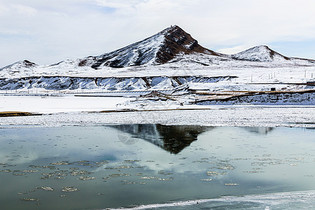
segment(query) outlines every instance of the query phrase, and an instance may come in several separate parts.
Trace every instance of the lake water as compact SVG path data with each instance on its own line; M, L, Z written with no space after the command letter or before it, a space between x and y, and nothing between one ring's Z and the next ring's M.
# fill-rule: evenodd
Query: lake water
M108 126L81 127L77 126L50 128L35 127L31 128L0 128L0 209L90 209L123 208L148 209L153 208L172 209L309 209L315 206L315 130L298 128L251 128L229 127L174 126L152 125L114 125Z

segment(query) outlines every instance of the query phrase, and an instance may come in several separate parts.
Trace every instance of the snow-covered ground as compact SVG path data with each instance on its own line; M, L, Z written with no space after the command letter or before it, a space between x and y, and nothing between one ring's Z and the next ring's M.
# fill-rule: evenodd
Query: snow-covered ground
M50 115L19 117L8 117L0 118L0 127L33 126L47 126L52 127L61 126L78 125L82 126L95 125L99 126L111 124L153 124L176 125L192 125L215 126L238 126L261 127L275 127L279 126L292 127L315 127L315 106L237 106L207 106L208 110L183 110L161 111L118 112L100 113L58 113Z
M315 109L314 105L302 106L233 106L187 105L181 106L176 101L164 104L149 104L143 107L130 103L131 98L81 97L68 96L62 97L49 97L43 98L39 96L0 96L0 111L23 111L48 114L53 113L49 115L26 117L12 117L0 119L0 126L17 125L44 125L51 126L62 125L111 124L155 123L168 124L192 124L218 126L290 126L313 127L315 120ZM209 77L228 76L236 76L237 78L210 83L199 83L193 82L188 84L195 89L207 89L214 92L231 91L266 91L273 87L278 90L291 91L297 91L303 89L314 89L314 86L307 86L295 83L304 83L315 79L315 66L303 66L285 65L281 66L270 63L264 63L245 61L233 61L221 63L215 64L215 60L211 60L212 64L208 66L186 60L190 59L199 62L205 62L209 59L194 55L189 55L179 62L148 66L130 67L115 69L107 67L97 70L86 67L73 68L72 64L63 68L53 67L34 67L33 70L27 69L16 73L4 70L0 71L0 77L16 78L23 76L40 76L47 75L66 76L111 77L131 77L168 76L205 76ZM141 112L101 113L77 113L84 111L97 111L123 109L139 109ZM143 110L166 109L180 109L197 109L197 110L147 111ZM24 89L21 91L30 91L34 93L35 90ZM198 110L205 108L209 110ZM244 66L244 62L249 64Z
M315 127L315 105L301 106L285 106L279 105L275 106L239 105L211 105L204 106L196 105L187 105L181 106L177 103L173 102L167 103L154 103L142 108L136 107L139 111L119 112L114 111L127 108L123 106L118 105L127 103L133 98L95 97L76 97L72 96L58 97L18 96L0 96L0 111L20 111L38 113L44 114L40 116L14 117L8 117L0 118L0 126L19 126L23 125L36 126L51 126L76 125L92 125L115 124L151 124L192 125L225 126L234 126L269 127L279 126L308 127ZM113 111L105 113L96 113L99 111ZM151 111L155 109L165 111Z
M224 76L228 75L233 76L237 76L247 83L250 82L300 82L315 78L315 64L296 65L293 60L288 63L243 61L231 60L227 58L223 62L222 57L218 58L214 56L199 54L191 54L193 55L178 56L178 62L176 59L172 62L161 65L151 65L135 66L120 68L103 67L97 70L87 66L78 66L79 60L66 60L57 65L26 67L20 62L10 67L6 67L0 70L0 78L15 78L47 76L60 76L83 77L137 77L160 76Z
M0 96L0 112L11 111L16 111L36 113L45 114L51 114L63 112L79 112L94 111L115 110L117 104L125 102L132 99L128 98L118 97L109 97L111 98L103 97L74 97L72 94L67 96L59 97L51 97L29 96Z
M177 101L160 101L140 100L134 103L135 98L113 97L76 97L73 95L54 97L26 96L0 96L0 112L13 111L29 112L43 114L39 116L13 117L6 117L0 118L0 126L19 126L23 125L38 126L88 125L119 124L149 124L192 125L227 126L273 127L278 126L303 127L315 127L315 105L214 105L193 105L181 104ZM105 113L100 112L105 110Z
M62 90L66 91L75 89L94 90L129 89L140 90L151 88L150 82L154 77L162 82L155 85L152 89L172 88L178 84L170 78L176 77L195 76L198 78L205 77L211 78L232 76L233 78L229 80L222 80L215 83L203 82L187 82L195 88L206 88L216 91L245 90L250 90L259 91L269 89L271 87L281 85L281 89L293 90L306 88L300 85L298 87L295 83L304 83L315 80L315 66L309 65L283 65L265 62L235 61L219 61L216 65L214 60L210 61L206 58L201 59L203 55L186 55L185 59L177 62L160 65L141 66L118 68L103 67L102 69L96 70L89 67L80 67L76 66L71 62L67 64L59 64L59 66L42 66L14 68L14 71L7 69L0 70L1 89L6 90L29 90L31 91ZM205 66L199 63L204 63L210 66ZM144 82L146 78L149 83Z

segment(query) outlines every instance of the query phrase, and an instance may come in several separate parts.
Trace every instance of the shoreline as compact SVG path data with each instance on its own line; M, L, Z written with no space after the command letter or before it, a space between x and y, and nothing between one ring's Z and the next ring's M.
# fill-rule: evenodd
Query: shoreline
M72 112L38 114L29 116L23 116L2 117L0 121L0 127L15 127L19 126L28 127L38 126L43 127L81 126L98 126L118 124L150 124L173 125L197 125L201 126L230 127L288 127L315 128L315 106L212 106L207 109L201 110L194 109L186 110L171 110L149 111L130 111L126 110L120 111L107 110L103 111Z

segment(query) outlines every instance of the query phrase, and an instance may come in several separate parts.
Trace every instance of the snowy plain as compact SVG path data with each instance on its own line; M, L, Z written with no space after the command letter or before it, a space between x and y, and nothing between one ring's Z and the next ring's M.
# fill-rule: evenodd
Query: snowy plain
M130 98L116 97L109 97L111 98L103 97L91 97L87 98L83 97L76 97L72 95L70 95L63 97L52 97L30 96L0 96L0 112L13 111L27 112L43 114L51 114L65 112L83 112L94 111L115 110L117 104L125 102L131 99Z
M152 124L175 125L192 125L215 126L276 127L315 127L315 105L298 106L290 105L210 105L189 105L179 106L175 104L170 104L166 107L162 104L158 107L161 111L149 111L145 109L137 111L116 111L122 108L118 105L133 99L127 98L92 97L86 98L69 96L67 97L49 97L45 98L37 97L24 96L22 101L20 96L1 96L0 101L4 101L0 107L0 111L21 111L39 113L44 114L39 116L13 117L4 117L0 118L0 127L33 126L55 127L64 126L81 125L79 126L118 124Z

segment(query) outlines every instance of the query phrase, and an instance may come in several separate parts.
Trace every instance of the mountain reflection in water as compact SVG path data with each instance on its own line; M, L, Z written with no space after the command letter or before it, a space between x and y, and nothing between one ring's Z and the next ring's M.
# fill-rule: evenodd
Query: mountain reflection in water
M186 126L180 125L171 126L155 124L132 124L128 125L115 125L109 126L115 128L121 131L132 135L132 138L139 138L147 141L156 145L169 152L173 154L177 154L192 143L193 141L197 140L198 135L209 130L214 129L214 127L195 126L189 125Z
M189 146L192 142L197 140L198 135L211 130L215 129L216 127L188 125L175 125L167 126L169 125L151 124L129 124L125 125L113 125L109 126L112 127L127 134L129 134L132 136L124 136L120 139L131 143L130 138L137 138L142 139L154 144L167 151L173 154L177 154L181 152L185 148ZM264 127L242 127L247 131L252 133L256 133L262 135L266 135L274 130L274 128Z

